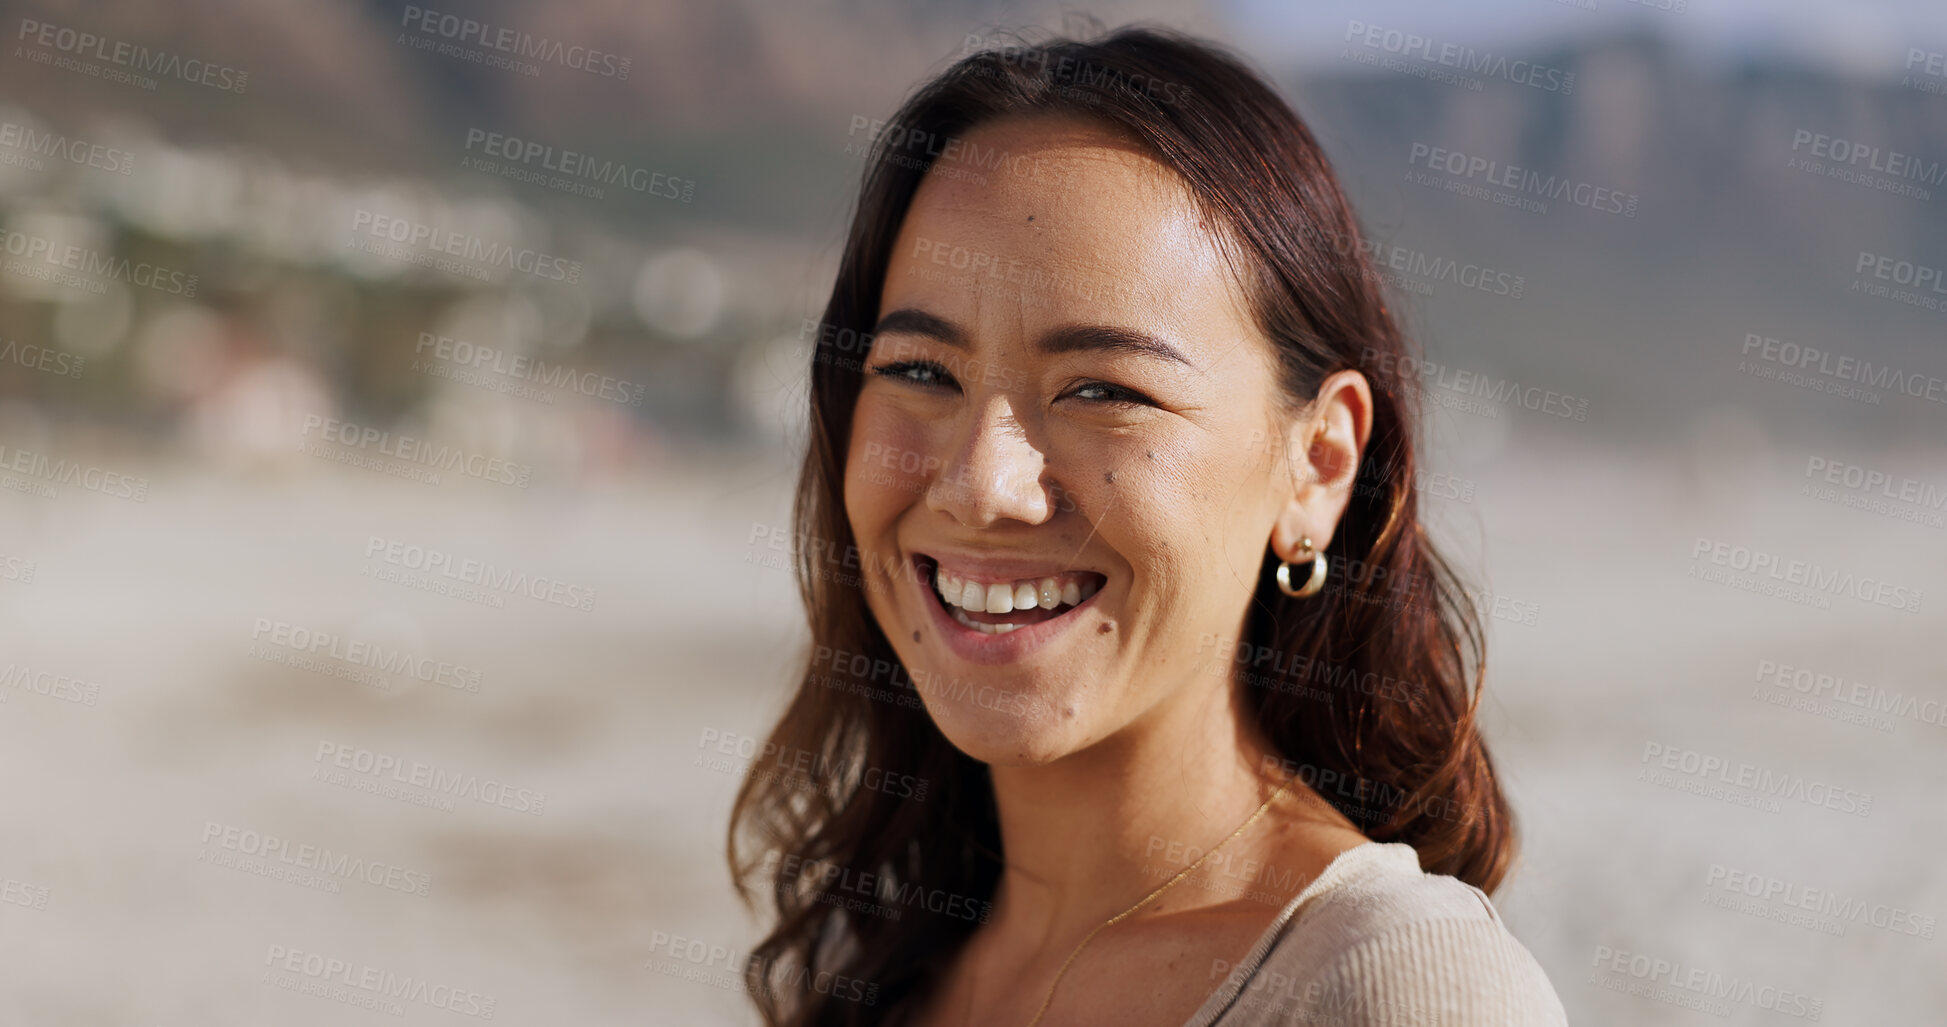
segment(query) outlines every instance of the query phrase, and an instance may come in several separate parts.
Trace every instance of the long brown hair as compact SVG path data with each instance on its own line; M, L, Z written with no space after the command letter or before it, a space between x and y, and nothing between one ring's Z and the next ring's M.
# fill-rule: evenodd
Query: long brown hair
M1418 510L1416 379L1398 370L1409 351L1368 261L1358 226L1320 147L1290 106L1240 60L1203 42L1156 29L1130 28L1090 41L1061 40L972 53L920 88L879 133L811 360L810 434L794 505L794 563L814 646L794 695L738 793L731 822L728 859L745 901L767 892L777 920L744 964L745 985L772 1027L882 1023L918 1005L981 920L1002 871L1001 836L987 767L961 753L936 729L868 607L841 491L851 420L893 242L924 174L946 151L979 164L979 151L948 146L978 124L1012 114L1059 113L1089 117L1130 132L1184 179L1223 240L1280 359L1280 383L1292 404L1303 405L1331 372L1357 368L1373 383L1373 428L1340 526L1327 553L1335 581L1311 599L1287 599L1273 583L1277 560L1267 550L1243 638L1214 640L1210 657L1229 663L1250 710L1292 771L1377 840L1411 844L1424 867L1492 891L1513 861L1512 820L1476 724L1483 635L1473 601L1427 539Z

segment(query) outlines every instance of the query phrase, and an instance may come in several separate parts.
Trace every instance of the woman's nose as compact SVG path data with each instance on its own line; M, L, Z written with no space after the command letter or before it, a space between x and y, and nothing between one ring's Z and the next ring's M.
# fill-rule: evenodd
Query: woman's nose
M1045 455L1036 448L1005 397L996 396L977 410L956 441L954 452L927 487L926 499L929 509L947 513L966 526L987 528L1003 518L1036 525L1045 522L1054 510L1047 490L1040 481L1046 466Z

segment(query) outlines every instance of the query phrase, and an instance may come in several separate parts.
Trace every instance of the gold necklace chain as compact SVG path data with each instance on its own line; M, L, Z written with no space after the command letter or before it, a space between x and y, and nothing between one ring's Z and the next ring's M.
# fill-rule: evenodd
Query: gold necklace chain
M1060 967L1043 1000L1039 1009L1027 1027L1037 1027L1045 1013L1061 980L1087 944L1103 930L1126 918L1192 873L1212 855L1240 835L1268 810L1280 795L1284 794L1296 776L1295 772L1241 824L1229 836L1205 852L1200 857L1132 906L1100 924L1082 939Z

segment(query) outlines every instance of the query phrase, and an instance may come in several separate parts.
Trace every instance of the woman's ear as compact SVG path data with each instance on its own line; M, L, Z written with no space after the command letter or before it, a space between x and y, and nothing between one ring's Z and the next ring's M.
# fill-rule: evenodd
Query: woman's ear
M1326 377L1313 401L1287 426L1286 464L1290 473L1291 492L1273 527L1272 546L1281 559L1289 560L1300 556L1302 538L1309 537L1318 552L1327 548L1348 503L1372 424L1372 393L1367 379L1357 370L1343 370Z

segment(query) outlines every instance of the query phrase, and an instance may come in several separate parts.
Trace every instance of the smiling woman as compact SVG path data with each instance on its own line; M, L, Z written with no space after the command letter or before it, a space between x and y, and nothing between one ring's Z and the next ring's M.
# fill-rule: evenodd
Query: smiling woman
M813 353L810 444L797 494L798 571L813 633L813 657L765 751L802 754L830 773L747 778L733 814L730 860L741 886L767 892L778 918L745 970L767 1024L1563 1023L1550 983L1487 900L1513 861L1512 822L1475 723L1482 640L1473 609L1421 530L1413 486L1416 397L1405 380L1377 373L1407 351L1358 245L1358 228L1318 146L1288 105L1238 61L1195 40L1131 29L1103 39L974 54L922 88L880 134L825 319L824 340L872 335L863 362L840 360L827 340ZM859 578L824 576L815 553L856 552Z

